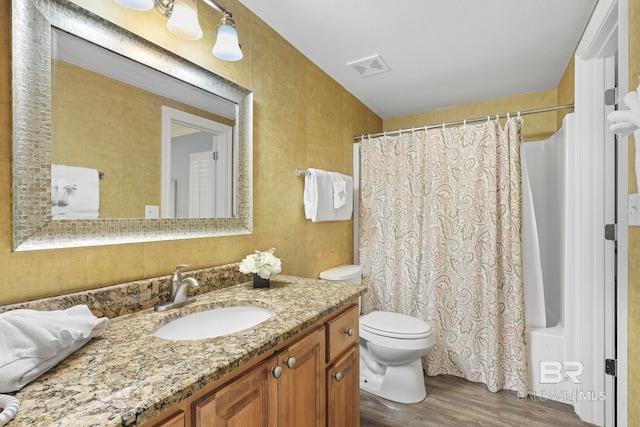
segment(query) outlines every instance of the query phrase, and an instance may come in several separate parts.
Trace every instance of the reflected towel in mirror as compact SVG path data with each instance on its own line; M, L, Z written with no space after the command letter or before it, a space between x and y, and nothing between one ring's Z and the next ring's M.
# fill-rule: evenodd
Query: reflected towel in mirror
M99 217L99 171L95 169L80 167L55 164L51 164L52 214L52 219L94 219Z

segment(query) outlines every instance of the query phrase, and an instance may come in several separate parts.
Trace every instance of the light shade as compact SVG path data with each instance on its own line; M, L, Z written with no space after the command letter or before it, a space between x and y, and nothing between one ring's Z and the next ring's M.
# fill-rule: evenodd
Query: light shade
M114 0L119 4L128 8L141 11L147 11L154 7L154 0Z
M174 34L179 37L190 40L196 40L202 38L203 32L199 24L197 11L196 0L174 0L172 12L167 24L167 29Z
M216 42L212 50L213 55L223 60L232 61L236 61L242 59L243 55L238 42L238 34L234 26L226 24L223 24L218 27Z

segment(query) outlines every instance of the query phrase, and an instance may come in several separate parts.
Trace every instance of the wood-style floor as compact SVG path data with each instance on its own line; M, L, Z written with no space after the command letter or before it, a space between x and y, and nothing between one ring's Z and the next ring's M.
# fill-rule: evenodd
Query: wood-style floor
M415 404L402 404L389 401L361 390L361 427L382 427L395 426L414 427L433 426L437 427L484 426L509 427L519 426L526 427L577 427L592 426L592 424L582 422L574 412L572 406L548 400L519 399L514 392L506 391L495 393L488 391L485 385L471 382L452 376L440 376L432 377L426 376L427 397L423 402Z

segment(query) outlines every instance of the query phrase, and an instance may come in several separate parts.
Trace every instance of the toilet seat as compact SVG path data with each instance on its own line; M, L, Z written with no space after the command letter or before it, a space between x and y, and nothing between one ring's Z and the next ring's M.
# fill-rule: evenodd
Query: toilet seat
M409 340L414 339L423 339L431 337L433 333L432 329L428 323L418 318L398 313L382 311L375 311L360 318L360 325L361 331L365 331L383 337L393 338Z

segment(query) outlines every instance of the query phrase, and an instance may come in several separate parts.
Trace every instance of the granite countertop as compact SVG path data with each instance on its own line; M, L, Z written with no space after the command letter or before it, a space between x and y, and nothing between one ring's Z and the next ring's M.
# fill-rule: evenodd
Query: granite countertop
M238 367L265 352L324 317L348 304L352 300L365 292L365 286L279 275L271 281L271 288L254 289L250 282L198 295L196 302L182 308L161 312L149 309L111 319L107 330L45 374L16 393L21 405L15 417L6 427L31 426L133 426L142 424ZM273 317L254 327L227 336L194 341L168 341L153 336L153 332L163 325L181 316L211 308L234 305L252 305L267 308L274 313Z

